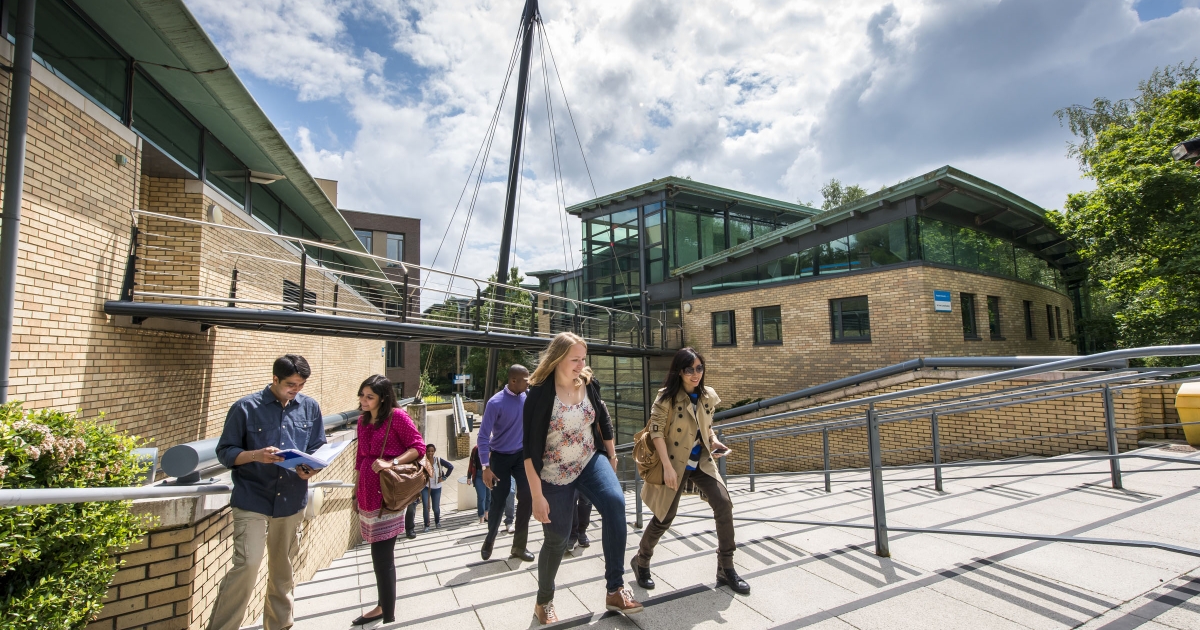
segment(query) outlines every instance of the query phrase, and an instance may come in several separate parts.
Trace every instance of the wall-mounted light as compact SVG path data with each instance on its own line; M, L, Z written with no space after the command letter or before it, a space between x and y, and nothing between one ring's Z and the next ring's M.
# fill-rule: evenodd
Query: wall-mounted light
M115 154L115 162L118 167L124 167L128 162L128 157L123 154Z
M280 180L286 179L286 176L250 170L249 173L249 180L253 183L264 185L268 185Z
M221 208L215 204L211 204L206 208L207 221L211 223L223 224L223 212Z
M682 310L686 313L690 313L692 310L692 305L689 303L684 303L682 306Z

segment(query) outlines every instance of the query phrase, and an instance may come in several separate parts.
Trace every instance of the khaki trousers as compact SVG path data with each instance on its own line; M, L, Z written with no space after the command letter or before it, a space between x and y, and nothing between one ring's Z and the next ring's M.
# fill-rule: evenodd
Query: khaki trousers
M263 617L263 630L287 630L293 626L293 582L292 561L298 551L298 531L304 515L303 510L292 516L277 518L233 507L234 530L233 539L233 566L222 580L208 630L238 630L241 626L250 599L255 589L261 563L265 552L268 560L268 576Z

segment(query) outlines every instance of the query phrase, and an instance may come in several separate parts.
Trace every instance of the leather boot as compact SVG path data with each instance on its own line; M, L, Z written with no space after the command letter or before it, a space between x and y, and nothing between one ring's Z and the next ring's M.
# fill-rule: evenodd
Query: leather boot
M734 568L719 569L717 573L717 580L718 586L723 585L727 586L736 593L746 595L750 593L751 589L747 582L741 579Z
M637 583L639 587L648 590L654 589L656 585L652 577L648 567L641 567L637 562L637 555L631 561L631 567Z

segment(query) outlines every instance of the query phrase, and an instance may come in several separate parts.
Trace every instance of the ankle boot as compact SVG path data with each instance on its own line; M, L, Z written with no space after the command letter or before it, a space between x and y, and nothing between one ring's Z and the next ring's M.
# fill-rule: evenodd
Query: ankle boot
M737 593L745 595L749 594L751 590L747 582L740 578L738 574L734 568L727 568L723 569L718 569L717 576L717 582L719 586L723 585L727 586L732 590Z

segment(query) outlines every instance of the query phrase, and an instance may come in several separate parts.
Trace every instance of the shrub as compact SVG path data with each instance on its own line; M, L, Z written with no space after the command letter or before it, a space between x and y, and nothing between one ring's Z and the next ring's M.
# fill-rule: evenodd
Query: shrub
M102 606L101 601L117 569L112 554L140 540L148 525L130 511L130 502L94 502L77 504L0 507L0 628L83 628ZM146 469L132 453L138 441L94 420L78 419L75 414L51 410L26 412L17 401L0 406L0 489L132 486Z

